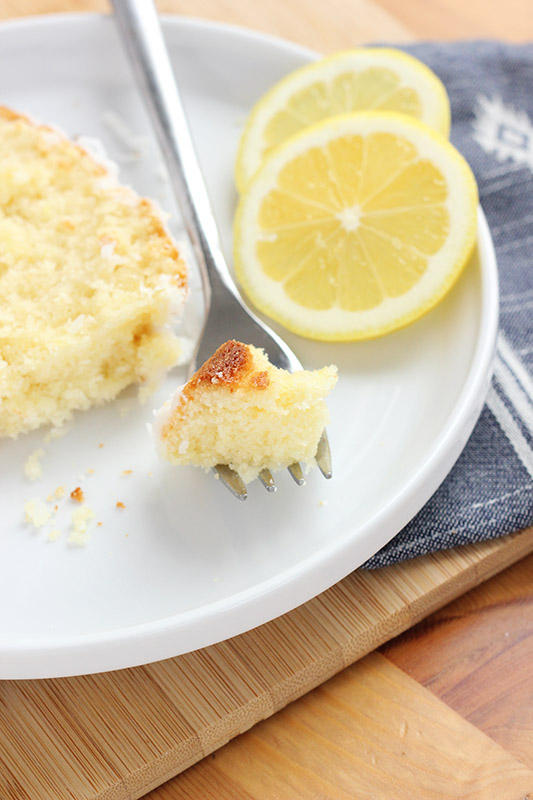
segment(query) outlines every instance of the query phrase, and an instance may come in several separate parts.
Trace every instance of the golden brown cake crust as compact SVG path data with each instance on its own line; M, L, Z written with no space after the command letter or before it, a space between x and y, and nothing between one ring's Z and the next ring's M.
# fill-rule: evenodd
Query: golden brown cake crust
M27 116L20 113L16 112L9 108L4 106L0 106L0 116L7 120L11 121L18 120L22 120L30 124L31 124L30 120Z
M200 368L192 377L186 386L185 391L204 383L221 384L232 391L246 383L250 387L259 390L267 389L270 381L268 373L264 371L258 372L254 370L253 356L248 346L235 340L230 340L219 347L216 351Z
M46 131L57 134L58 130L48 125L36 123L31 118L26 115L13 110L5 106L0 106L0 119L10 122L20 122L38 131ZM73 151L78 151L85 159L90 157L86 150L82 147L69 139L66 139L63 144L67 143L71 147ZM106 171L103 165L97 163L91 158L92 162L91 166L95 173L105 175ZM46 155L48 148L42 141L38 141L35 145L36 151L42 155Z
M0 128L2 177L0 219L2 250L0 281L5 310L0 321L0 436L16 436L47 423L60 425L76 410L110 401L128 384L144 382L149 391L165 370L175 365L183 350L172 326L187 296L187 268L155 204L120 183L111 162L82 142L70 141L59 129L43 124L0 104Z
M171 282L178 287L181 291L186 292L188 285L188 276L185 264L181 259L174 243L152 202L146 198L140 197L137 200L139 207L151 221L152 233L160 238L167 252L168 257L176 260L177 270ZM49 125L37 123L26 115L13 110L0 104L0 119L12 122L21 122L39 131L47 131L58 134L58 130ZM91 168L95 173L103 176L107 174L107 169L101 164L97 163L85 148L61 134L62 138L61 145L69 147L89 163ZM45 156L47 148L42 142L37 142L35 146ZM67 222L66 227L75 227ZM65 169L69 169L69 165L65 164ZM102 244L107 243L103 239Z
M225 343L205 363L184 387L179 387L169 401L157 412L153 430L159 454L172 464L193 465L209 469L221 464L229 465L246 483L258 477L263 469L280 470L298 461L307 469L314 465L318 441L329 419L325 398L336 382L338 372L334 366L311 371L299 370L292 374L271 364L262 349L233 340Z

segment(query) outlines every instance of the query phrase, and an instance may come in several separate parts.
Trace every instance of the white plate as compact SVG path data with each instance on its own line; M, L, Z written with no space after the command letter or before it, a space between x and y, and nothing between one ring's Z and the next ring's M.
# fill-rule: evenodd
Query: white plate
M394 536L432 494L458 457L479 415L488 386L497 326L498 293L496 264L487 225L480 214L478 252L449 298L421 321L381 340L358 344L317 344L286 334L286 338L308 368L336 362L341 376L330 402L332 421L329 431L334 457L334 480L327 482L314 472L303 489L297 488L286 473L280 475L275 496L253 483L247 503L238 503L209 475L192 468L168 468L158 463L145 428L152 411L184 376L179 370L169 377L156 398L143 408L132 401L128 416L118 413L124 402L77 415L66 436L43 445L44 431L1 444L2 532L0 542L0 678L50 677L117 669L166 658L222 640L270 620L318 594L356 568ZM125 151L103 122L102 113L113 108L135 132L148 135L149 126L137 98L111 22L103 17L85 15L34 20L0 26L0 102L57 124L73 135L82 132L102 139L112 157ZM314 58L314 54L286 42L225 26L166 18L165 30L228 257L235 195L231 171L241 126L253 101L283 74ZM23 522L23 502L30 497L46 497L60 483L70 490L80 485L96 515L86 549L66 544L73 500L62 501L53 524L38 532ZM158 176L154 144L151 156L121 169L123 179L169 206L168 189ZM43 478L31 485L22 473L26 457L40 445L45 449ZM51 526L63 530L57 542L46 541Z

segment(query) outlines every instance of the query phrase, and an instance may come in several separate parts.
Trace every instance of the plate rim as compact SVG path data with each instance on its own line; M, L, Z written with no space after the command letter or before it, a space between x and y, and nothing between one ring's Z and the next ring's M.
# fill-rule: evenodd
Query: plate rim
M499 287L497 266L493 243L483 211L478 209L478 243L481 278L480 322L468 376L446 424L435 439L430 456L420 464L408 483L373 517L358 526L357 549L364 554L350 561L350 552L354 545L352 530L331 548L322 548L288 569L233 595L175 615L104 631L54 639L50 636L45 647L41 638L24 639L14 645L0 640L0 678L40 678L61 677L133 667L186 653L199 648L215 644L259 626L303 604L345 577L391 540L422 507L444 479L461 453L477 421L484 404L492 373L498 328L499 304ZM256 41L296 54L308 60L320 57L319 53L286 39L233 24L167 14L162 16L164 27L189 28ZM20 30L69 24L110 23L110 14L84 12L25 17L0 22L0 39L8 28ZM395 530L376 549L371 540L376 528L387 526ZM148 660L144 654L145 647L151 651ZM180 642L185 634L186 644Z

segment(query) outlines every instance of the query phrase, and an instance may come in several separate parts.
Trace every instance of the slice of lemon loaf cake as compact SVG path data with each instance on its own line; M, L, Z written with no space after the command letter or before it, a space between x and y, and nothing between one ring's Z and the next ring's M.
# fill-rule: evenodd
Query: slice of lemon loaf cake
M179 359L180 344L169 324L187 295L187 270L155 207L131 189L120 185L112 173L89 153L52 128L36 124L9 109L0 108L0 435L15 436L47 423L60 424L75 410L109 401L132 382L152 382Z
M293 373L274 367L261 349L235 341L229 341L222 345L192 377L157 413L154 435L161 456L174 464L189 464L210 468L218 464L227 464L238 473L245 482L253 480L262 469L279 470L299 460L309 467L314 465L318 441L329 419L325 398L337 381L337 367L331 366L314 371L300 371Z

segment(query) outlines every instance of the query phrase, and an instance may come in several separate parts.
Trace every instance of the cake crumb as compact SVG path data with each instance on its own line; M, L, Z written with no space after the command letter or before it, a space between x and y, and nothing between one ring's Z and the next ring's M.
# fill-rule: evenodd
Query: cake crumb
M121 474L123 476L127 476L131 475L133 471L130 469L125 469L127 470L123 470Z
M324 507L328 505L328 500L320 500L319 503L319 505Z
M68 543L78 546L85 546L89 540L87 533L88 525L89 521L94 517L94 513L90 507L86 505L83 505L72 513L72 530L68 538Z
M66 426L60 427L62 428L56 427L52 428L44 437L44 443L48 443L53 440L63 437L68 431L68 429Z
M103 443L99 443L99 448L103 448L104 446L104 444Z
M89 475L93 475L95 472L95 470L91 468L87 469L87 474Z
M62 532L58 529L52 529L48 535L47 540L51 542L55 542L60 536Z
M229 464L245 484L259 477L261 470L267 468L276 470L300 461L305 474L316 462L317 443L329 418L325 398L337 381L337 368L333 365L320 369L292 374L271 364L263 350L231 339L222 345L197 371L184 386L177 387L168 405L164 405L156 413L153 432L158 454L173 465L194 465L207 470L219 464Z
M59 486L55 488L54 494L57 499L59 499L63 497L65 493L65 487L63 486Z
M185 301L188 270L156 206L119 182L116 176L83 146L52 129L7 108L0 109L2 136L2 301L2 354L9 359L0 404L0 434L10 437L48 424L37 441L48 441L63 433L52 429L78 409L84 409L115 398L128 386L160 374L175 363L179 350L169 289L159 280L166 277L178 299ZM99 240L106 231L117 239L118 254ZM117 257L128 264L126 270L113 270ZM112 335L112 359L106 356ZM0 357L0 368L8 363Z
M39 479L42 475L42 466L40 461L44 455L44 450L40 448L33 451L27 459L24 465L24 473L27 478L32 481Z
M124 509L126 508L125 504L117 500L116 507L120 509Z
M50 519L52 515L50 511L42 500L38 498L34 498L27 501L24 505L25 521L31 523L36 528L43 527Z
M147 473L147 476L151 478L153 475L153 474L151 471Z
M103 523L101 521L96 524L100 527L101 526L102 526Z
M77 487L70 493L70 497L74 500L79 503L83 503L84 499L84 495L82 489L79 487Z

